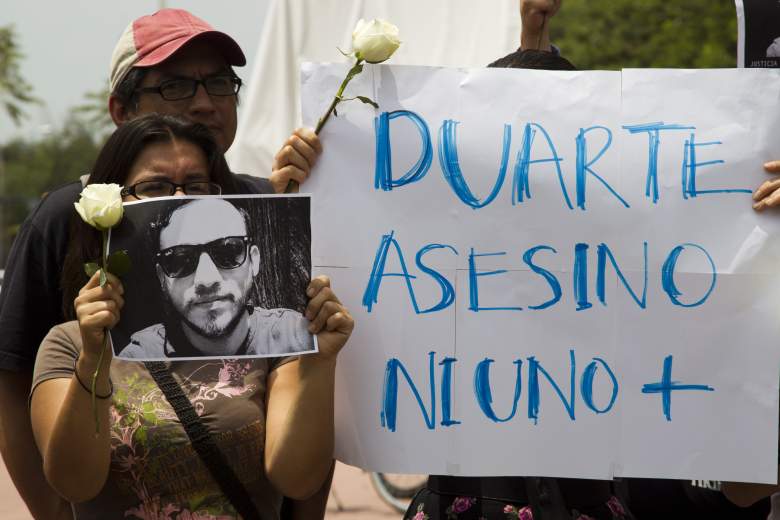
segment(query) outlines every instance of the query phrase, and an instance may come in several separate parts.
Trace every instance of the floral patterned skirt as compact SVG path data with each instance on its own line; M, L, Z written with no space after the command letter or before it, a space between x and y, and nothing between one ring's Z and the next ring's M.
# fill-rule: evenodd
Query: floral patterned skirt
M534 520L534 515L531 507L527 505L509 503L505 501L480 497L458 496L437 493L425 487L415 496L404 517L405 520L482 520L505 519ZM606 502L587 510L577 511L571 511L571 520L630 520L632 517L627 510L616 496L611 496ZM546 520L541 517L536 520Z

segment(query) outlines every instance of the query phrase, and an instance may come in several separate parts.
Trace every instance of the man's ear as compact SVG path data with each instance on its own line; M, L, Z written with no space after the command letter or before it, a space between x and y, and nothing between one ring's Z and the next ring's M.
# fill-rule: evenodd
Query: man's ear
M250 259L252 268L253 277L256 277L258 275L259 271L260 256L259 249L256 245L252 245L249 250Z
M116 126L119 126L135 117L135 110L121 102L116 96L112 95L109 97L108 108L110 116Z

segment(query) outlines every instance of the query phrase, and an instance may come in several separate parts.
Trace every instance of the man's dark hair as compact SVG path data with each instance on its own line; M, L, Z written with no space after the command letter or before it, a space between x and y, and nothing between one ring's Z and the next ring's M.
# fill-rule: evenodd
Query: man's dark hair
M129 121L119 126L102 147L86 184L105 183L114 183L124 186L131 169L138 157L147 146L154 143L169 143L178 140L189 142L201 149L207 160L209 180L220 185L224 194L233 194L237 192L236 182L210 131L205 126L170 115L150 114ZM101 236L99 232L82 221L74 211L71 224L69 246L64 263L61 281L63 292L63 310L66 317L74 317L73 301L79 290L87 281L83 269L83 264L98 259L101 251Z
M186 205L193 201L190 199L173 199L165 204L153 218L149 224L146 236L146 256L151 259L152 263L155 263L154 259L156 255L160 250L160 237L163 230L167 228L174 213Z
M488 65L488 67L497 68L516 68L546 70L577 70L573 64L556 52L552 52L533 49L526 49L514 52Z
M138 107L138 94L137 89L140 88L142 82L150 68L133 67L128 72L123 79L117 86L112 94L122 105L133 112L137 111Z

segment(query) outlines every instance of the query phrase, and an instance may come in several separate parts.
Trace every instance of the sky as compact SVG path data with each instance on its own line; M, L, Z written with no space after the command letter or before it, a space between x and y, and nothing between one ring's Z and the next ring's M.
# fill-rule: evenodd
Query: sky
M70 108L84 103L84 93L100 90L107 82L109 62L115 43L126 27L133 19L156 11L160 6L185 8L218 29L231 35L243 49L249 63L237 71L245 80L249 78L270 0L132 0L128 1L106 0L3 0L0 10L0 25L14 24L18 43L24 56L21 66L21 74L33 88L33 94L44 102L41 106L26 106L27 119L17 128L4 112L0 112L0 144L16 136L35 138L62 124Z

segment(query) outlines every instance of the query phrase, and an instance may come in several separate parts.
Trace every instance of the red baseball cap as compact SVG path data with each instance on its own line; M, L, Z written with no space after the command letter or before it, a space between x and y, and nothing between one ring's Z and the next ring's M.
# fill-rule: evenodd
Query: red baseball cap
M215 30L209 24L184 10L178 9L162 9L151 15L140 17L128 25L119 40L112 54L109 79L110 91L113 92L132 67L150 67L161 63L170 57L185 45L195 39L208 40L223 56L229 65L242 66L246 64L246 59L239 45L227 34Z

